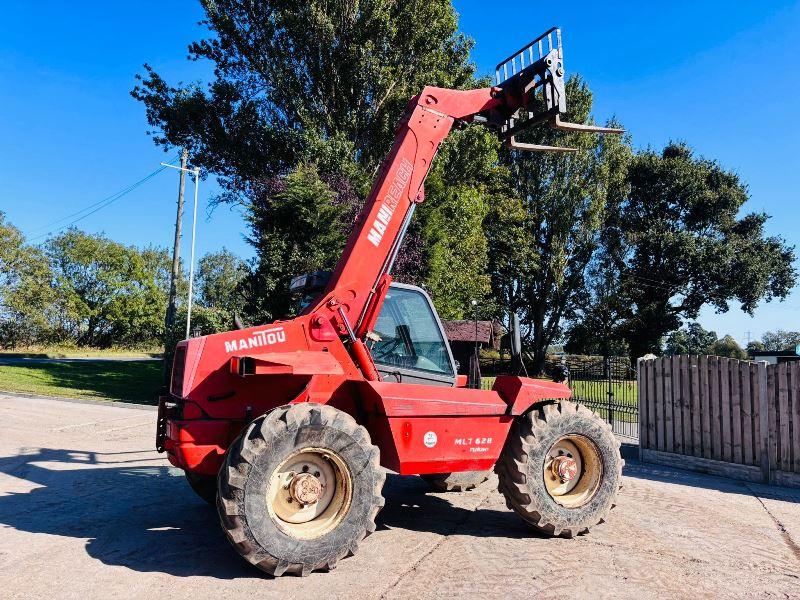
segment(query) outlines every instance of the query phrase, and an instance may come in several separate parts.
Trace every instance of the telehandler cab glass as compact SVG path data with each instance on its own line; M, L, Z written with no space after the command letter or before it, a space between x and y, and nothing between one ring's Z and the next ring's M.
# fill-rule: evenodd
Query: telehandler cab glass
M401 284L392 284L387 294L373 332L371 351L381 377L386 381L451 385L455 384L455 371L452 355L443 333L442 327L428 296L421 289Z

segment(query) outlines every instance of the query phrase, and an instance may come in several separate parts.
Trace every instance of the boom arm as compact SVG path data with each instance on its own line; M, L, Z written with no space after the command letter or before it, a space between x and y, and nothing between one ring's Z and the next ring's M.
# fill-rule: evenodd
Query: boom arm
M376 180L348 240L342 256L333 272L321 300L305 312L327 312L330 319L336 322L342 334L347 331L339 310L340 305L357 332L363 332L367 324L361 321L367 305L378 292L378 287L398 252L405 231L416 203L423 201L422 185L441 142L446 138L456 121L469 122L478 114L498 105L500 101L493 97L493 88L463 91L426 87L421 94L412 99L396 131L395 141L389 154L382 164Z
M360 339L373 326L390 280L388 274L395 259L416 204L423 201L423 183L438 149L455 124L479 122L493 129L512 147L524 150L564 151L569 149L516 143L514 136L529 127L545 123L557 129L618 133L623 131L561 122L560 115L566 109L563 62L559 30L553 28L498 65L497 72L498 86L466 91L428 87L410 101L398 126L391 151L385 160L337 265L320 300L305 311L323 314L335 324L341 334Z

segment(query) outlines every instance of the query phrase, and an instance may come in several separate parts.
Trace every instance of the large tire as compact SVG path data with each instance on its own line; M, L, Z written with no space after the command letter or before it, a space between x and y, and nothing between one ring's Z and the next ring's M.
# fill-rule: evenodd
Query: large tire
M199 497L212 506L216 504L217 486L217 481L215 476L200 475L186 471L185 476L187 481L193 490Z
M542 406L517 418L495 468L499 478L499 491L504 495L507 505L537 530L551 536L571 537L588 532L589 528L604 521L613 506L621 483L623 462L619 450L620 446L609 425L587 408L568 401ZM566 480L556 474L565 473Z
M452 491L459 492L472 490L488 479L491 471L465 471L463 472L432 474L425 474L421 476L435 492L448 492Z
M379 450L371 442L367 431L348 414L328 406L310 403L303 403L280 407L253 421L231 447L218 477L218 509L222 526L235 549L249 562L269 574L279 576L286 573L306 575L317 569L333 569L339 560L356 552L360 541L375 530L375 517L384 503L381 492L386 477L379 464ZM317 499L307 503L301 499L309 489L313 489Z

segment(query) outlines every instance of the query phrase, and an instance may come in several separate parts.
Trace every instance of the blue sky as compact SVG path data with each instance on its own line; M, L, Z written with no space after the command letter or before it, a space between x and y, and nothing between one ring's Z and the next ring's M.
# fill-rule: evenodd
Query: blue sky
M671 139L682 139L704 155L739 173L749 186L752 198L745 209L772 214L767 230L800 247L800 213L797 209L800 167L800 64L797 41L800 37L800 2L762 2L577 2L556 4L557 12L542 3L518 3L488 7L485 2L455 0L463 30L477 41L473 56L481 71L489 73L496 62L555 23L563 28L567 72L580 71L595 93L595 112L600 121L614 114L629 130L637 147L661 147ZM187 44L203 36L201 6L192 0L166 2L5 3L0 38L0 210L32 240L41 241L55 222L124 188L156 169L165 156L147 137L143 108L128 95L145 61L172 82L191 81L208 75L208 65L185 61ZM128 243L169 246L173 229L177 174L167 170L114 203L75 224ZM701 324L744 341L748 330L754 339L770 328L800 329L800 293L796 292L784 302L763 305L752 319L735 309L724 315L703 311ZM244 227L241 215L222 206L198 222L198 254L226 247L246 257L252 252L242 238ZM215 189L211 180L201 182L201 202Z

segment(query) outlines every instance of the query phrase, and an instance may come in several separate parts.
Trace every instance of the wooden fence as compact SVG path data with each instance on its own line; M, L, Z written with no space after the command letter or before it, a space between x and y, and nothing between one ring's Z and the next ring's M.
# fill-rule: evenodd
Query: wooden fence
M800 363L773 365L709 356L675 356L638 361L639 430L640 452L643 461L667 464L704 472L753 481L800 486Z

